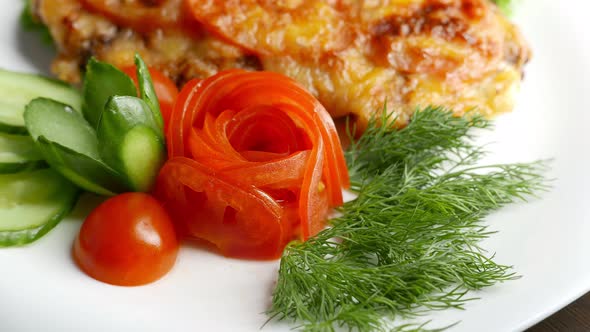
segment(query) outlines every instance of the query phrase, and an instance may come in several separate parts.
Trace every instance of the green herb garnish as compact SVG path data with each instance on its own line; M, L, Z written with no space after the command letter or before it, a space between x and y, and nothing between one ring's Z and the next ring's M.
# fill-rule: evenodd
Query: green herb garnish
M20 17L20 23L24 30L36 33L39 35L43 43L47 45L53 45L53 39L48 28L36 18L33 16L32 7L32 0L24 0L24 7Z
M332 220L333 225L305 243L295 242L287 247L281 261L278 281L269 315L275 318L301 322L306 330L331 331L338 326L361 330L392 330L384 326L384 318L392 320L401 317L412 317L425 311L462 307L470 290L477 290L515 277L509 266L497 264L477 244L492 233L482 221L485 216L504 205L527 197L547 188L543 173L545 163L475 166L485 152L473 143L472 128L490 128L490 122L478 116L459 118L442 109L428 108L415 114L407 127L398 131L387 130L394 119L385 115L384 126L379 127L373 120L366 132L347 152L347 159L357 199L344 205L341 217Z
M510 15L512 12L512 7L515 1L516 0L491 0L502 9L502 11L508 15Z

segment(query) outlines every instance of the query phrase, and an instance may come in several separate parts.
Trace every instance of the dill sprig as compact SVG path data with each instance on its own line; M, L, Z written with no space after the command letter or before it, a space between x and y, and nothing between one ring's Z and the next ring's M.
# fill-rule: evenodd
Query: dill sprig
M346 154L354 190L359 196L341 208L341 216L331 220L332 226L304 243L294 242L287 247L281 260L278 280L269 315L278 319L299 322L306 331L332 331L339 326L361 331L424 330L424 326L396 326L395 319L401 317L413 317L426 311L462 307L469 299L467 292L515 278L509 266L498 264L479 246L479 242L492 233L482 221L485 216L504 205L527 197L547 188L543 176L544 162L483 166L476 165L486 151L473 143L472 128L490 128L490 122L479 116L455 117L449 112L438 108L428 108L416 113L407 127L400 130L390 130L393 119L385 115L381 126L372 121L363 136L350 147Z

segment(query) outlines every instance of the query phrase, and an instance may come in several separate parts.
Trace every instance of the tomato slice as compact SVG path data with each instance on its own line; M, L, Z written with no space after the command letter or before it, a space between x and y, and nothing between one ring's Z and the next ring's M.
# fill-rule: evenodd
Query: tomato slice
M181 200L165 200L164 203L171 207L171 212L185 232L207 240L219 247L224 255L245 258L276 258L280 256L284 243L282 227L282 209L271 197L261 192L240 184L227 182L213 170L196 161L186 158L180 157L169 160L162 170L162 175L159 179L157 191L162 193L164 197L172 197L167 193L177 190L180 183L186 196ZM190 191L190 196L186 195Z
M166 135L167 139L168 155L170 158L187 154L188 144L185 147L185 139L190 135L192 128L192 113L188 106L196 96L203 81L199 79L193 79L186 83L179 94L172 113L170 117L170 125Z
M272 162L252 162L234 166L228 166L220 170L219 174L227 178L231 178L237 181L244 181L256 187L273 187L282 188L281 184L295 183L304 176L305 169L309 159L310 150L297 152L284 158L274 158Z
M160 110L164 121L165 129L170 121L170 117L175 101L178 96L179 92L174 82L161 72L153 67L148 68L160 106ZM135 65L121 69L134 81L136 86L138 86L137 74Z
M329 209L342 204L342 188L350 185L343 154L334 124L328 113L316 99L293 80L277 73L228 70L202 81L191 81L181 90L172 113L167 137L170 159L160 173L158 194L170 209L186 234L213 242L225 255L255 258L275 258L289 240L299 238L304 240L324 229ZM229 208L232 224L228 227L224 211Z
M159 28L174 28L179 26L183 19L182 0L152 0L150 5L146 4L146 1L140 0L110 1L112 0L82 0L82 3L86 8L104 15L115 21L117 24L131 27L139 31L150 31Z

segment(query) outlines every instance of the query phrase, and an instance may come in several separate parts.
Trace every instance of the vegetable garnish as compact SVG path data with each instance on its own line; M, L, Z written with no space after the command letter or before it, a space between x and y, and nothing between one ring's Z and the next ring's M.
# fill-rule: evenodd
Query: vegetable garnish
M348 175L343 154L333 122L328 113L316 99L293 80L277 73L230 70L222 72L203 81L190 81L181 91L171 117L167 138L169 160L162 169L158 179L157 192L184 235L205 239L217 246L224 255L248 258L278 258L287 242L299 237L305 240L323 229L330 208L342 204L342 188L348 186Z
M162 118L155 90L147 67L140 57L136 56L136 78L138 82L137 88L132 78L110 64L90 59L83 87L84 101L82 105L82 114L76 109L48 98L38 98L27 104L24 116L27 128L47 162L56 170L83 189L102 195L109 195L129 191L150 191L166 154Z
M386 129L394 119L385 117L385 126L379 128L373 120L363 136L353 144L346 154L351 176L352 188L359 197L341 207L342 216L332 220L333 226L305 242L292 243L286 248L281 261L278 281L269 316L304 323L307 330L332 330L338 325L360 330L391 331L383 320L417 315L416 309L435 310L461 307L468 300L467 291L480 289L515 277L509 266L497 264L479 246L479 242L492 233L482 221L485 216L504 205L527 197L547 188L543 175L545 163L475 166L485 152L472 142L471 128L489 128L491 123L480 117L458 118L440 109L428 108L415 114L407 127L397 132Z
M3 107L0 111L0 185L0 207L0 246L13 246L26 244L36 240L53 228L74 206L81 188L102 195L114 195L121 192L134 191L150 191L157 175L166 157L162 118L158 98L159 94L165 96L168 109L177 91L170 81L157 71L148 69L140 57L136 56L136 73L133 78L109 64L91 60L85 80L83 98L79 91L65 83L34 75L0 70L0 87ZM156 88L152 82L150 73L156 73ZM44 169L51 166L53 170Z
M134 286L146 284L159 279L169 271L175 263L179 245L175 234L173 225L164 208L151 196L141 193L125 193L109 199L93 211L85 220L76 239L73 250L73 255L80 268L95 279L115 285Z
M47 162L57 171L65 177L85 190L104 195L112 195L117 192L126 190L122 181L120 175L100 158L98 147L98 142L95 130L89 125L79 112L66 105L47 98L36 98L26 106L24 116L28 131Z

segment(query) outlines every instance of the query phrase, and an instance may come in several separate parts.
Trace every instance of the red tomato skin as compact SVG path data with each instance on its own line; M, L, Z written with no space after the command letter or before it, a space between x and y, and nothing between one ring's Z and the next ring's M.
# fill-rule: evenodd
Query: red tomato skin
M160 106L160 110L164 121L165 128L167 128L175 101L179 93L178 89L172 80L158 70L150 66L149 71ZM134 82L137 87L138 85L137 75L135 66L122 68L122 71L130 77Z
M79 267L90 276L105 283L122 286L138 286L153 282L161 278L172 268L175 263L179 246L172 221L160 203L150 195L142 193L125 193L109 199L96 208L85 220L74 243L73 250L73 257Z

